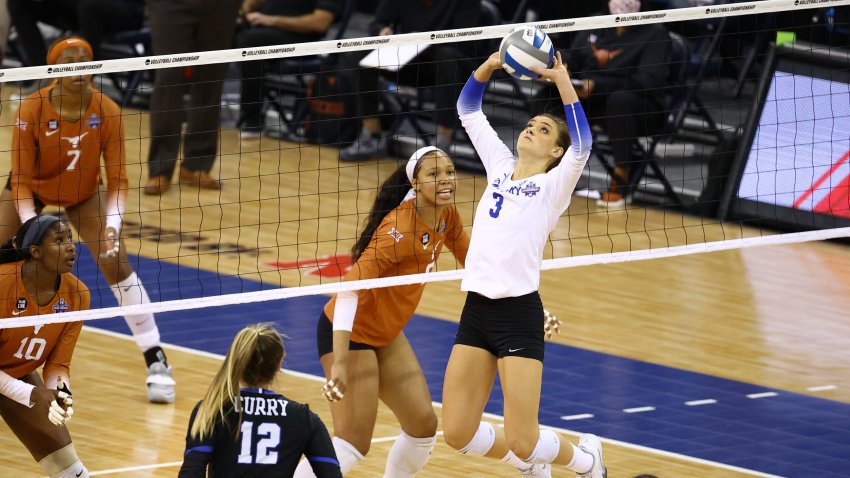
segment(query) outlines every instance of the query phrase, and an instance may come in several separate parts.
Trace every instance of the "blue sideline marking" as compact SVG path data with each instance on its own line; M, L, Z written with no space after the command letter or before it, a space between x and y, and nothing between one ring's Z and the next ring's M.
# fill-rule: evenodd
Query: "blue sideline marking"
M557 344L547 343L540 417L541 423L596 433L600 436L782 476L818 476L822 478L838 478L850 475L850 404L802 395ZM156 317L164 342L224 355L235 333L248 323L273 320L288 336L286 368L296 371L322 376L316 352L315 322L328 297L321 296L160 314ZM143 258L130 258L143 280L153 301L167 300L260 290L277 287ZM440 401L443 376L457 324L452 322L416 315L405 330L419 358L434 399ZM92 308L117 305L86 249L81 248L77 273L92 290ZM89 325L128 334L123 318L94 321ZM501 391L497 380L486 412L502 415ZM649 405L657 408L652 412L627 414L622 409ZM688 407L683 402L709 398L718 400L716 404ZM776 392L778 396L753 400L745 395L758 392ZM588 413L594 418L566 422L559 417Z

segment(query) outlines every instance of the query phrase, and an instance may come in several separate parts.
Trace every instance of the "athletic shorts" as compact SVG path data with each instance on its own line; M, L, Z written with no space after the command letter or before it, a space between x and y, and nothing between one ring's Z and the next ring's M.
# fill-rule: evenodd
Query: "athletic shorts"
M33 198L36 210L38 212L44 209L46 205L34 192L33 194ZM12 190L11 183L11 173L10 171L5 188L6 190L10 191Z
M498 358L509 356L531 358L543 362L544 354L544 313L540 294L536 291L522 296L497 299L491 299L473 292L468 293L456 335L455 343L480 348L486 350Z
M46 204L33 192L33 198L35 206L37 212L39 212L45 208ZM7 176L7 181L5 185L5 189L12 192L11 179L12 172L10 171L8 178ZM78 205L92 196L88 196L90 197L83 200L77 203ZM99 182L99 185L103 185L103 181L102 178Z
M317 329L317 340L318 354L320 358L325 355L333 351L333 334L332 323L323 311L319 319ZM353 341L349 341L349 350L376 350L375 346Z

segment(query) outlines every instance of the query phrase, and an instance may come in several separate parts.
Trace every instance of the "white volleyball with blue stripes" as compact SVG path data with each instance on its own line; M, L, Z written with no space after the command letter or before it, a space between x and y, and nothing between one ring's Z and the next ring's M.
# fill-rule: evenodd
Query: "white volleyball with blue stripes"
M517 27L502 39L499 50L500 58L506 72L519 79L526 80L539 78L538 74L531 70L532 66L544 69L552 66L555 53L553 44L547 34L535 26L528 25Z

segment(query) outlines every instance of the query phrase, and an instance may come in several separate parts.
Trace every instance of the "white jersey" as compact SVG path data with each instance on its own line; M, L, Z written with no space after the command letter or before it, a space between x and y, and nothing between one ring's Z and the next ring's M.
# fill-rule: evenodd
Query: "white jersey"
M521 296L538 290L544 249L549 235L570 203L572 194L590 153L589 140L586 148L581 147L579 138L573 138L574 143L567 151L560 164L548 172L518 180L511 179L517 161L508 147L504 144L481 111L477 111L459 116L486 170L488 185L477 207L461 290L478 293L492 299Z

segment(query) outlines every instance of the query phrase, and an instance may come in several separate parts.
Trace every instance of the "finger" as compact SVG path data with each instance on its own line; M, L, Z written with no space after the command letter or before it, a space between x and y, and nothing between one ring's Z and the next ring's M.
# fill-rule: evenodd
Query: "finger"
M114 257L118 254L119 250L119 246L117 242L116 242L114 247L111 249L100 254L101 259L102 258L109 258Z
M69 407L65 410L65 414L64 423L66 424L70 421L74 413L74 411L72 407L68 406Z
M48 413L48 418L53 424L58 426L64 423L66 415L64 411L60 405L54 400L53 400L50 405Z

